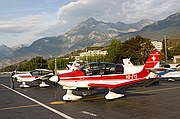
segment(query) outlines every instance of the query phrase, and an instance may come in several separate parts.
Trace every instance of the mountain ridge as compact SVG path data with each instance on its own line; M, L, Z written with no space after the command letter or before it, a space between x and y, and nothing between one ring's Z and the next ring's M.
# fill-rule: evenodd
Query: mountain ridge
M140 30L136 32L124 34L121 34L115 38L120 39L124 39L124 40L128 38L135 37L137 35L141 35L141 36L149 38L155 40L162 40L164 37L165 34L167 37L171 37L171 36L180 34L180 12L178 12L169 16L163 20L158 21L152 24L146 26Z
M108 23L102 21L98 21L93 18L92 17L86 20L81 22L70 30L63 34L58 36L50 37L45 37L37 40L30 45L29 46L25 46L14 51L11 48L7 51L11 51L9 56L3 56L3 61L7 59L9 63L12 59L14 63L19 62L23 60L27 60L32 58L33 57L38 56L42 56L46 58L54 57L66 54L74 50L85 48L87 46L103 46L109 44L112 39L119 39L123 41L135 36L138 35L149 38L153 40L162 40L161 37L163 37L166 33L171 35L178 34L179 34L180 28L180 16L178 12L167 17L166 19L155 22L147 19L142 20L136 23L128 24L126 24L122 22L112 23L108 22ZM0 63L0 67L2 67L2 63ZM0 48L0 53L2 53L2 51Z

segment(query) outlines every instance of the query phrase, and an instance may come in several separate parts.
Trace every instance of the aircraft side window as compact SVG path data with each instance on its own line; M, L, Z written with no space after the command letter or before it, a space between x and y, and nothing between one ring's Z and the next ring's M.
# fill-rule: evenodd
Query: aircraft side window
M85 65L82 69L82 70L86 76L87 74L88 76L92 74L92 69L88 63L87 65Z
M92 71L92 75L99 75L100 74L100 70L99 63L93 63L95 64L91 64Z
M115 68L114 64L109 64L106 66L106 70L105 74L114 74L115 72Z
M115 67L113 65L110 69L111 72L114 72L115 71Z
M102 64L104 63L100 64L100 75L104 75L106 71L106 64Z
M115 69L117 74L123 74L124 73L124 69L123 65L118 64L117 66L116 64L116 69Z
M46 75L50 73L49 71L43 71L42 70L41 75Z
M31 72L32 76L40 76L40 71L35 71L35 70Z
M40 73L41 77L43 75L45 75L45 71L41 71L41 75Z

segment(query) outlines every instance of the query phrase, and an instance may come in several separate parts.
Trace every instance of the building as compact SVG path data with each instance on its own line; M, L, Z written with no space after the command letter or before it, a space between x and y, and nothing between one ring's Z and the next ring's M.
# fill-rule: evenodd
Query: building
M106 55L107 53L107 51L95 50L91 50L93 51L84 52L80 53L80 57L89 56L93 56L102 55Z
M161 51L163 46L161 41L153 41L151 42L157 50Z

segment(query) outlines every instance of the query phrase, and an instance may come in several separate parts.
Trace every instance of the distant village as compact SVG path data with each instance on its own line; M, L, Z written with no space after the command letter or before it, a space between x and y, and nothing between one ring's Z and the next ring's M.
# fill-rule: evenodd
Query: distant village
M81 57L92 56L106 55L108 52L107 51L97 50L92 50L85 52L81 52L80 55L75 57L75 59L80 59ZM161 51L163 46L162 42L160 41L151 41L151 42L157 50ZM177 55L173 57L173 63L177 63L177 59L180 59L180 55Z

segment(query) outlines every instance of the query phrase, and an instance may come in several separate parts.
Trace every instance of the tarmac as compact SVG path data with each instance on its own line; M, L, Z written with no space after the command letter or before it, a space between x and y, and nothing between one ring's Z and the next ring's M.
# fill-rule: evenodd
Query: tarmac
M16 83L15 89L10 89L10 75L6 74L1 74L0 77L0 119L62 119L180 119L180 81L170 82L164 81L160 81L159 84L147 87L140 87L124 90L116 89L117 92L125 93L124 97L115 100L109 101L104 98L104 97L108 90L106 89L96 89L93 91L94 95L89 96L85 96L81 99L77 101L70 102L66 102L62 100L62 96L66 93L66 90L63 90L61 86L54 87L54 86L43 88L38 87L35 83L29 83L30 88L19 88L20 83ZM81 93L77 91L74 91L75 94L81 95Z

